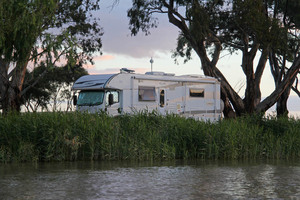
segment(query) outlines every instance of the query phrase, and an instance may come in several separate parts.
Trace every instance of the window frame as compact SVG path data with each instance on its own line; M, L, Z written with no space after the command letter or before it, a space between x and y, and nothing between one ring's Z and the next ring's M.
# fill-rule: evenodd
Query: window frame
M159 104L161 108L165 107L165 89L160 89L159 94Z
M113 93L117 93L118 97L117 95L118 98L117 101L114 101L113 104L121 102L120 101L120 92L116 90L106 90L105 93L105 105L108 106L109 101L108 103L109 94Z
M156 102L156 88L152 86L138 86L138 101L141 102ZM145 96L145 90L148 94L149 92L150 91L151 96ZM147 97L150 99L145 99L145 97Z
M189 96L193 98L205 98L205 89L203 88L189 88Z

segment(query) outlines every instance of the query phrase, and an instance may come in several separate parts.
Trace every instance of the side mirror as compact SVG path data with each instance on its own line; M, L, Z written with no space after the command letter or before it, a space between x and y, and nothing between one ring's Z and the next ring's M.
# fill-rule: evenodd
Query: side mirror
M77 105L77 96L75 95L73 95L73 105Z
M114 102L114 99L113 94L109 94L108 99L109 106L110 104L111 106Z

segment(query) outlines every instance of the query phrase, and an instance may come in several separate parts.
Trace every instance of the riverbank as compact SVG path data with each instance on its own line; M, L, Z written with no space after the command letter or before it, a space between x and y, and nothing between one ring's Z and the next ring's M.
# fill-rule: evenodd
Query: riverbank
M270 159L295 159L300 157L300 119L247 117L229 120L223 120L217 123L206 123L173 116L162 117L152 113L143 113L133 116L110 117L104 114L90 114L55 112L53 113L24 113L17 115L0 116L0 163L11 162L65 161L84 160L160 160L183 159L223 159L227 160Z

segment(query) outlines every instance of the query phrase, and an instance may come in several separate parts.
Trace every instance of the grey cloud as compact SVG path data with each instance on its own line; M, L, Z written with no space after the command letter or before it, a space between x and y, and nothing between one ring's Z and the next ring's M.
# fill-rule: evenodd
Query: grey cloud
M159 23L157 28L152 29L150 35L146 36L142 32L135 36L131 36L128 23L129 21L127 17L127 10L130 8L131 2L130 0L123 0L111 10L109 2L103 3L99 14L100 16L100 22L104 30L103 43L103 51L106 53L128 55L128 56L137 58L154 56L156 51L159 51L168 54L176 47L176 39L178 34L178 30L168 22L166 15L158 15L159 19Z

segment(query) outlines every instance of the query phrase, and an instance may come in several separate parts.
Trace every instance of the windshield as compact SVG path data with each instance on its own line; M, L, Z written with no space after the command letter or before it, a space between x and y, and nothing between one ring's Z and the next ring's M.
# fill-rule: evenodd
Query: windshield
M78 98L77 105L82 106L88 106L99 105L103 103L104 91L81 91Z

